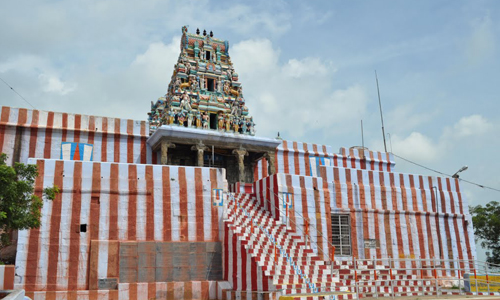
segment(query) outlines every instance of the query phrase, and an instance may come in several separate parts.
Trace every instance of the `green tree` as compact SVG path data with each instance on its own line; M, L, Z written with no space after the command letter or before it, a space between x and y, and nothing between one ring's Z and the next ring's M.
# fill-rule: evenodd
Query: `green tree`
M20 163L15 163L13 167L6 164L7 155L0 152L0 221L1 243L4 247L10 243L9 235L14 230L38 228L40 224L41 209L43 205L43 201L34 194L34 185L38 172L36 165L28 165ZM48 199L53 200L59 191L57 187L43 189L43 196Z
M500 264L500 202L493 201L483 206L480 205L471 207L471 211L474 228L475 237L481 239L481 246L487 249L491 250L491 252L486 252L488 263Z

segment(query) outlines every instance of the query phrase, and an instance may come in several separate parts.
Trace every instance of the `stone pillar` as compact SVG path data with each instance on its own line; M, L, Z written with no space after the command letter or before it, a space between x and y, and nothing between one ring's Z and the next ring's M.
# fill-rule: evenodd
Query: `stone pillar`
M268 163L268 175L273 175L276 173L275 158L275 153L274 151L270 151L265 154L265 157Z
M205 145L200 142L200 143L191 147L191 150L196 151L197 151L197 164L199 167L203 167L204 165L204 151L208 149Z
M167 165L168 163L168 148L175 148L175 144L169 142L164 140L162 140L161 143L161 164L163 165Z
M238 181L241 182L245 182L245 173L244 160L244 156L248 156L248 152L244 149L234 149L232 153L236 155L238 164L238 168L239 172Z

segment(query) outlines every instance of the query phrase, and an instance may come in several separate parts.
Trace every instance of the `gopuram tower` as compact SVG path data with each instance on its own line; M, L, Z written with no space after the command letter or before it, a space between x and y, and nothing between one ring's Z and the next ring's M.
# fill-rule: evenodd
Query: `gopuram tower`
M201 35L198 28L196 34L190 33L185 25L182 29L180 52L166 95L151 103L151 110L148 114L151 138L148 142L154 150L161 150L161 164L197 166L209 166L226 168L229 183L240 182L253 182L253 171L258 160L265 156L270 161L269 174L275 173L272 154L280 141L255 137L255 124L246 105L241 84L235 71L229 55L229 42L214 38L211 31L208 35L205 29Z

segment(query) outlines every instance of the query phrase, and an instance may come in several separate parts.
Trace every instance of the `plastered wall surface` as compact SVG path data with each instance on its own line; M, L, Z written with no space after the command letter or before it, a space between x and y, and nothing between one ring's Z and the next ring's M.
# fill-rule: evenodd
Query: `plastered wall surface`
M144 164L152 162L152 152L147 146L146 141L149 136L147 122L141 121L54 112L14 108L2 106L0 113L0 152L7 153L9 165L14 161L26 163L29 158L61 159L61 142L80 142L94 145L93 150L93 160L105 162L138 163Z
M319 176L316 166L311 163L311 158L318 157L325 158L330 161L331 166L372 170L387 171L393 171L395 164L392 154L377 152L366 150L341 148L338 154L332 152L332 146L290 141L284 141L276 148L275 158L276 172L280 173L310 176ZM254 171L254 180L256 181L268 176L268 163L266 159L262 159L257 164Z
M29 163L37 164L40 174L36 182L36 193L40 196L44 187L56 185L62 190L54 201L44 201L40 229L19 231L18 250L16 261L17 271L20 277L15 286L29 290L71 290L88 288L88 256L90 240L155 241L221 241L223 232L221 225L223 207L212 205L212 188L228 189L223 169L125 164L30 159ZM104 246L100 251L99 271L107 272L107 263L113 259ZM81 224L86 224L88 232L81 232Z
M454 179L344 168L321 166L321 171L325 179L319 177L279 174L268 185L277 187L270 189L265 186L259 189L265 192L277 191L281 198L280 218L285 221L285 211L283 204L283 192L292 194L293 207L288 212L290 227L299 232L308 232L314 244L319 243L320 249L331 254L331 247L328 243L331 239L331 212L350 215L352 254L358 258L426 258L430 259L442 257L446 259L475 259L475 251L472 224L467 205L460 192L458 181ZM377 239L379 246L375 249L365 249L364 241L369 239Z

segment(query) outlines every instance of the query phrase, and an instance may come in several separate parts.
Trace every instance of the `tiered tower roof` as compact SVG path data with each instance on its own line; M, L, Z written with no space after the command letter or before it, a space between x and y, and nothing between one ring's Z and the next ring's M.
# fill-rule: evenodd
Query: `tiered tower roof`
M202 129L209 129L240 134L255 135L255 126L246 106L241 85L228 53L229 47L229 42L214 38L211 31L208 35L204 29L202 35L198 29L195 33L189 33L185 25L182 29L181 51L168 88L167 94L151 104L151 110L149 114L150 131L151 135L160 125L169 125L191 127Z

